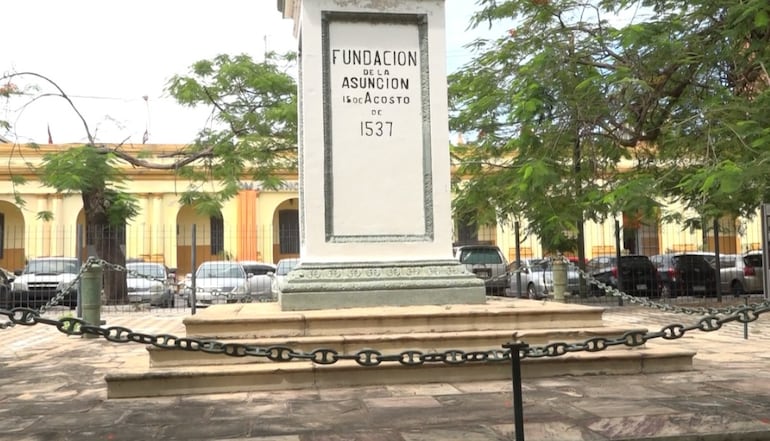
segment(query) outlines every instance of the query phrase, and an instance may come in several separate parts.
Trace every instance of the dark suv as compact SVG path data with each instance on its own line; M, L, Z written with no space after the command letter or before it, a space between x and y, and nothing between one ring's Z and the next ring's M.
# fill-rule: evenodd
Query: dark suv
M717 290L717 276L715 268L709 263L703 253L673 253L651 256L650 259L656 267L662 283L662 296L667 297L674 297L683 295L692 296L716 296Z
M657 297L661 296L661 282L656 268L648 257L643 255L621 255L619 266L617 256L601 256L593 258L587 263L586 267L592 278L596 280L619 290L627 294L635 296ZM591 283L591 292L596 295L601 295L605 294L597 284Z
M484 280L486 289L488 293L493 294L505 295L505 292L508 287L508 273L507 262L501 250L497 246L491 245L465 245L455 248L455 257L465 266L468 271L473 273L478 277Z

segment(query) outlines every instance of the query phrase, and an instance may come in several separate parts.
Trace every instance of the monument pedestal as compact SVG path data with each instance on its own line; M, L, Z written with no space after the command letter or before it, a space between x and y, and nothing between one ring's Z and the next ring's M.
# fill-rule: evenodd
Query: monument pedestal
M288 274L286 285L281 294L280 301L282 310L287 311L379 306L393 306L463 304L481 304L486 302L484 282L466 271L464 267L455 260L436 260L432 261L358 262L330 263L304 263Z
M289 276L280 298L283 311L360 307L459 304L485 303L485 285L452 257L452 232L449 139L445 61L444 1L407 0L380 2L365 0L286 0L278 4L285 17L293 18L299 43L299 120L300 264Z

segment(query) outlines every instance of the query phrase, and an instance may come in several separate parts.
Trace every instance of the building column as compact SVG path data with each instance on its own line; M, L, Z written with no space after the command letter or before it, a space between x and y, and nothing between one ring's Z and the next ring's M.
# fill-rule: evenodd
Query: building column
M241 260L261 260L261 256L257 248L256 200L259 193L255 190L240 190L237 199L237 221L236 230L240 238L236 252L237 258Z
M162 234L163 222L164 221L162 207L162 194L151 194L152 203L150 229L149 233L150 237L149 252L153 255L163 255L164 251Z

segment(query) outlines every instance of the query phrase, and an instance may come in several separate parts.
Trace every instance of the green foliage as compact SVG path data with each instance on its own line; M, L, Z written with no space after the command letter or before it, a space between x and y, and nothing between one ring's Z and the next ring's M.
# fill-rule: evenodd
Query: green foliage
M80 146L45 155L39 167L29 164L39 175L42 183L60 193L77 193L83 196L87 223L105 227L109 224L122 225L138 213L137 201L125 192L123 185L125 177L121 171L127 164L135 167L171 170L193 183L181 196L182 203L189 203L208 213L218 213L223 202L237 195L242 180L257 181L264 188L278 187L284 174L296 171L297 93L295 81L286 71L296 59L295 53L281 56L270 53L263 62L256 62L246 55L232 56L224 55L194 63L188 76L174 76L167 85L167 91L181 104L192 107L205 106L211 109L211 120L185 149L174 156L176 164L154 163L152 152L145 150L133 157L119 146L109 147L99 144L91 133L87 123L65 92L52 80L35 72L21 72L2 75L0 80L9 82L20 77L31 77L42 82L54 92L33 85L25 87L24 92L32 97L30 102L49 97L63 98L82 122L89 142ZM12 176L15 186L24 183L22 176ZM24 205L21 196L15 192L17 204ZM25 148L40 149L37 144L28 144ZM40 213L39 217L47 219L50 213ZM11 127L4 121L0 121L1 127Z
M66 193L79 193L88 189L104 187L107 182L120 181L123 177L118 170L115 158L109 154L104 154L99 152L91 146L85 145L77 147L73 147L59 152L45 154L39 172L41 181L44 185L54 188L57 192Z
M191 204L207 213L217 213L223 202L237 194L242 179L257 181L265 188L277 188L281 183L280 174L296 171L297 149L297 84L286 70L296 58L294 54L279 56L270 52L264 62L256 62L247 55L220 55L211 60L202 60L193 64L188 75L175 75L167 85L168 92L181 104L192 107L207 106L211 108L212 125L202 129L185 152L190 155L201 155L202 160L178 170L180 176L202 184L191 187L181 197L181 202Z
M636 216L658 216L660 204L678 200L688 211L683 220L754 214L760 202L770 197L770 186L764 176L770 150L770 95L767 68L770 63L770 4L765 0L720 3L709 0L620 1L578 2L571 0L480 0L472 25L508 20L512 29L497 39L474 41L475 59L450 77L450 126L472 140L468 145L455 147L454 156L466 181L455 181L455 211L476 212L485 220L524 218L546 247L557 250L567 247L584 220L600 221L624 213Z
M54 218L53 212L46 210L45 211L41 211L37 212L36 217L38 220L47 221L52 221Z

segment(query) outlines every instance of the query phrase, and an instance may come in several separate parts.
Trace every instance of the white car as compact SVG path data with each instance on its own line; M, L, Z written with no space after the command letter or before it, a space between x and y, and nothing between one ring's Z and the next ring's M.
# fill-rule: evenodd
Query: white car
M130 303L146 303L152 306L170 307L174 307L174 292L175 294L173 275L170 275L165 265L160 263L146 262L133 262L126 264L127 274L126 283L127 281L128 299Z
M248 286L249 296L256 301L271 301L275 298L272 288L272 279L271 274L276 273L276 265L268 263L255 261L241 261L239 262L247 273L248 281Z
M57 295L64 293L58 304L75 308L77 301L78 284L76 280L80 270L78 259L67 257L42 257L29 260L22 271L16 276L11 285L10 299L0 299L1 303L18 306L36 307L44 305Z
M272 279L272 289L276 296L280 293L285 285L285 281L287 274L297 266L300 262L300 258L289 258L285 259L282 259L278 261L275 272Z
M232 303L250 301L246 272L241 264L231 261L211 261L200 264L194 276L195 289L194 298L195 306L205 306L216 304ZM192 306L193 301L192 278L185 287L184 296L186 297L188 306Z

